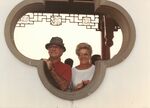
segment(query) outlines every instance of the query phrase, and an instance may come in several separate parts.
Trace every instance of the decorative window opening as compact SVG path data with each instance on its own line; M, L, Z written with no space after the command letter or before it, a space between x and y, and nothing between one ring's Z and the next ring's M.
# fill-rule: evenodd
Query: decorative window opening
M17 58L21 61L29 65L37 67L39 76L43 84L49 91L55 95L64 99L70 100L74 100L83 98L90 95L93 92L99 87L102 82L104 78L105 74L107 68L115 65L118 64L124 60L130 53L134 45L135 39L135 29L134 24L131 17L130 16L122 7L112 2L108 1L103 1L102 3L98 0L58 0L54 1L44 0L36 1L38 0L30 0L28 1L24 0L24 1L17 5L11 12L8 17L6 21L5 28L5 37L7 45L10 50L15 56ZM19 19L24 15L29 12L46 13L62 13L83 14L93 14L95 13L99 15L99 22L98 29L101 33L101 49L102 61L98 61L96 65L96 70L92 80L90 84L89 84L84 88L76 92L64 92L60 90L57 89L50 84L44 72L43 63L41 60L36 60L32 58L30 58L21 53L16 46L14 33L16 25ZM110 51L110 46L111 46L115 44L112 42L114 31L119 30L121 30L118 28L121 28L122 36L122 42L121 47L118 53L112 57L111 58ZM56 23L50 23L55 25L54 28L55 26L60 24L60 20ZM83 20L87 23L86 24L90 21L87 20ZM18 27L21 28L23 27Z

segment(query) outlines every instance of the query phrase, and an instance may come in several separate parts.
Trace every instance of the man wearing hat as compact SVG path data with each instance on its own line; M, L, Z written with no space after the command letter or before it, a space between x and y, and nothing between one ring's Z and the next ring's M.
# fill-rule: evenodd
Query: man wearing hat
M45 60L46 64L47 64L48 72L49 72L51 77L54 81L56 85L55 86L59 89L65 91L69 88L71 80L71 75L72 77L71 71L71 67L68 65L61 62L61 58L62 54L66 51L66 49L64 45L63 40L59 37L52 37L49 43L46 44L45 47L48 51L49 55L50 56L48 60Z

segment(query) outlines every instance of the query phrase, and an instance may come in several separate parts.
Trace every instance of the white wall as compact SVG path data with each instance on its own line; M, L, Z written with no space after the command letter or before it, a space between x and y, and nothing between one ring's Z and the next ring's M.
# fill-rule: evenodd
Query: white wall
M139 0L111 0L116 3L117 3L126 9L131 16L134 22L136 29L136 40L135 45L129 57L120 64L113 67L107 69L106 75L101 85L94 93L87 97L80 100L74 101L69 101L61 99L55 96L45 89L39 78L38 73L36 68L27 65L21 62L16 58L13 55L9 50L5 42L4 33L4 27L7 16L14 7L16 5L22 1L20 0L0 0L0 15L1 13L0 22L0 54L0 98L0 108L150 108L150 75L150 48L147 46L150 46L150 32L149 34L150 16L148 10L150 10L149 6L150 2L149 0L144 0L143 2Z

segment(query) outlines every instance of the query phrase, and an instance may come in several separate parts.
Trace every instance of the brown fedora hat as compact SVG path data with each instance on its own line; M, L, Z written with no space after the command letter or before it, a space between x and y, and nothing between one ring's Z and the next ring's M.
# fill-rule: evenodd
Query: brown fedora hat
M47 50L49 46L52 45L57 45L61 47L64 51L65 53L66 49L64 45L63 40L59 37L52 37L50 41L50 42L45 45L45 47Z

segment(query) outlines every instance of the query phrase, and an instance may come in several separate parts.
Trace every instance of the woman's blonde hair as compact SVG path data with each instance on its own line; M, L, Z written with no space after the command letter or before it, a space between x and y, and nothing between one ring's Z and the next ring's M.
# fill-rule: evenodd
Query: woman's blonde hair
M79 55L79 51L82 49L87 49L89 52L91 56L92 53L92 49L91 45L90 45L87 43L79 43L76 48L76 54Z

